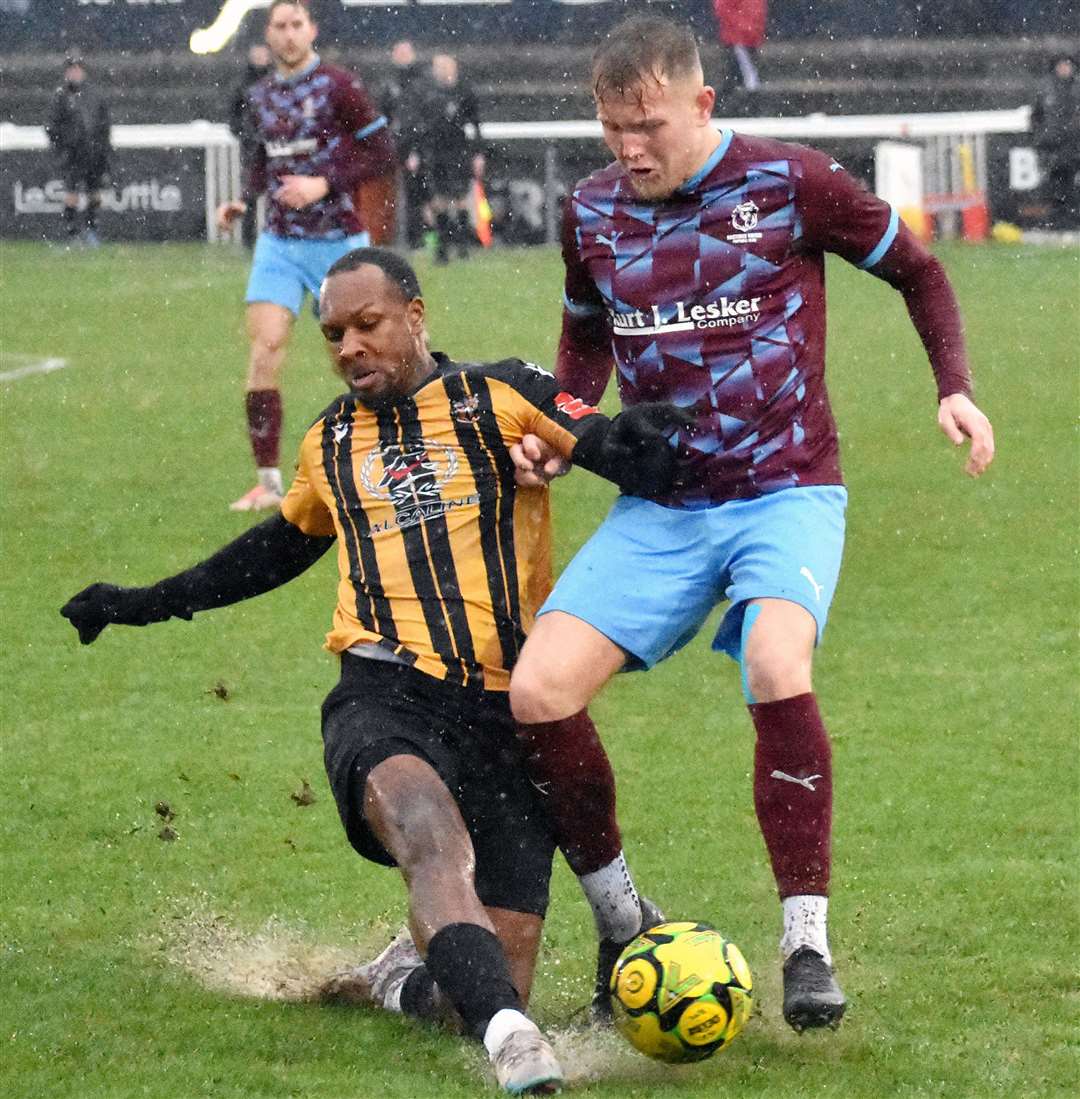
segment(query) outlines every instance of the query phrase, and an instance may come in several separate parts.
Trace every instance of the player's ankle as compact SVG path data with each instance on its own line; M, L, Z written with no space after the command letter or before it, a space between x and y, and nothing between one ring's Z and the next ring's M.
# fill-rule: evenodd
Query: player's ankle
M521 1011L511 1008L502 1008L488 1022L482 1039L489 1056L492 1057L509 1035L516 1031L524 1030L539 1032L539 1027Z
M579 882L593 912L599 938L616 942L627 942L639 933L642 919L641 903L622 850L617 857L605 865L592 872L579 876Z
M257 476L260 486L266 490L284 496L282 475L279 467L259 467L257 470Z
M785 960L801 947L808 947L821 955L830 966L832 959L828 943L827 926L828 897L819 895L800 894L786 897L783 901L784 932L780 944L781 953Z

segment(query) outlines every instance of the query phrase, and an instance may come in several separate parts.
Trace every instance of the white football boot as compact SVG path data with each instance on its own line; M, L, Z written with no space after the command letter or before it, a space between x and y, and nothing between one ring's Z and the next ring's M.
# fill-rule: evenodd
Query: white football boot
M498 1083L503 1090L512 1095L550 1095L560 1091L564 1075L550 1044L533 1023L521 1015L522 1024L509 1031L489 1054Z
M407 927L403 927L385 949L371 961L335 974L320 988L320 998L326 1001L372 1005L389 1011L400 1011L401 990L410 974L423 963Z

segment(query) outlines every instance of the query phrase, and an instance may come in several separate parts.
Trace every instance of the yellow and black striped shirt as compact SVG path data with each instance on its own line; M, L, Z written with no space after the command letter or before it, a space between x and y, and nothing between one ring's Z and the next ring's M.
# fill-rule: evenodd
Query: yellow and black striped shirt
M425 673L450 682L504 691L525 634L551 585L549 504L547 489L518 489L508 448L531 432L568 458L579 436L599 413L563 392L549 373L517 359L485 364L458 364L436 354L437 372L412 395L373 409L351 394L337 399L308 431L302 443L296 477L282 505L282 516L308 535L337 535L340 583L328 648L337 653L359 643L377 644Z

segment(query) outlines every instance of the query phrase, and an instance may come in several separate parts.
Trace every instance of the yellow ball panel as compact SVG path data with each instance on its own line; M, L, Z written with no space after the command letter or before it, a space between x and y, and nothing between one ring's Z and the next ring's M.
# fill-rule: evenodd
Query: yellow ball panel
M671 1062L677 1062L684 1059L685 1055L682 1044L673 1034L662 1032L658 1019L654 1015L649 1014L636 1018L617 1012L616 1017L616 1025L621 1034L639 1051L655 1059Z
M686 932L691 931L699 925L692 922L666 922L648 930L667 935L679 935Z
M628 1009L639 1009L648 1004L656 990L657 974L653 965L645 958L634 958L617 970L615 994Z
M730 973L722 955L723 940L716 932L707 931L683 935L672 942L658 945L653 953L664 972L663 984L658 996L658 1006L663 1013L684 999L698 997L709 991L714 982L727 983Z
M727 1014L723 1006L712 999L708 999L693 1004L681 1015L677 1028L685 1042L692 1046L705 1046L724 1038L729 1021Z
M728 963L740 985L749 992L752 990L752 975L743 955L735 944L728 942L726 951Z
M729 987L729 994L732 1010L731 1018L725 1034L725 1041L730 1041L738 1034L749 1019L752 1011L752 999L751 995L733 987Z

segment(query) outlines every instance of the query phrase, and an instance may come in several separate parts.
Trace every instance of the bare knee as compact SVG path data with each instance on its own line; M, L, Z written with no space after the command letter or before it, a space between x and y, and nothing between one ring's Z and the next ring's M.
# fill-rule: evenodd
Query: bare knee
M810 692L812 688L812 658L816 635L816 622L808 611L798 605L780 600L764 600L757 604L760 608L744 641L742 659L744 673L751 697L758 702L776 701Z
M560 720L584 709L603 686L625 663L626 653L588 623L564 612L554 611L541 616L533 628L513 672L510 690L511 709L516 720L526 724Z
M541 661L523 661L515 669L511 680L510 703L514 718L525 725L560 720L573 714L584 708L588 700L579 701L572 685L563 683L559 676L552 674L553 669Z
M251 390L276 388L292 328L292 315L286 308L266 303L255 303L249 307L247 324L250 349L247 388Z
M471 839L451 793L430 765L416 757L401 756L390 758L374 768L368 776L364 793L364 817L376 837L398 864L415 899L417 895L423 900L438 897L440 906L473 908L476 904L474 896L475 857Z
M807 693L812 690L812 668L810 659L781 659L776 657L756 662L748 660L746 668L747 681L754 700L758 702L775 701Z

